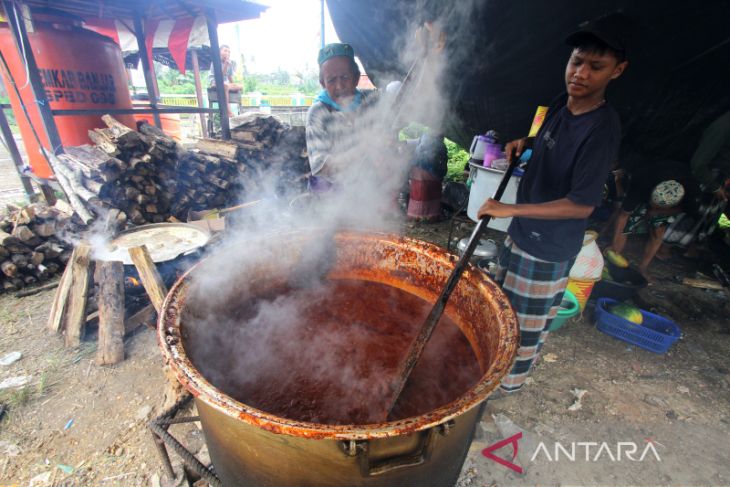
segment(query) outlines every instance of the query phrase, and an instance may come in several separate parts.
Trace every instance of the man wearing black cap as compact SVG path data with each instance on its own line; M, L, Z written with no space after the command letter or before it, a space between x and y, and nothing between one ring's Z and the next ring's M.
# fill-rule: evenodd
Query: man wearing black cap
M560 305L571 267L582 245L588 217L601 202L603 185L612 163L617 157L621 132L618 115L606 102L604 96L608 84L619 77L626 68L627 43L629 20L621 14L613 14L585 24L565 40L573 48L565 70L566 93L552 104L536 137L532 140L522 139L511 142L505 148L509 157L519 157L527 146L532 146L533 154L518 189L516 204L504 204L489 198L480 208L478 216L513 217L504 251L500 257L498 277L516 312L521 330L520 349L511 373L502 382L502 392L514 392L521 388L548 335L548 329Z
M338 172L345 170L350 159L355 160L358 155L349 153L355 148L358 129L358 118L368 102L366 94L357 89L360 76L360 71L354 57L354 52L350 44L334 43L326 46L319 51L318 60L322 90L307 113L306 126L306 139L311 171L313 176L310 181L313 190L326 189L331 181L336 180Z

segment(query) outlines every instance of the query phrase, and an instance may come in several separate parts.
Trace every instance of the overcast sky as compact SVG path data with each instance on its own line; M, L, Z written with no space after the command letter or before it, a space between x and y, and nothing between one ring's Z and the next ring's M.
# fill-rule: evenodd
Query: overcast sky
M220 25L218 30L221 43L231 45L233 58L239 63L241 54L243 54L248 71L252 73L267 73L276 71L279 67L289 72L296 72L308 68L313 69L317 66L316 60L321 41L320 34L320 0L258 0L258 3L268 5L269 9L258 19ZM336 34L329 17L329 13L325 7L325 39L326 43L338 41Z

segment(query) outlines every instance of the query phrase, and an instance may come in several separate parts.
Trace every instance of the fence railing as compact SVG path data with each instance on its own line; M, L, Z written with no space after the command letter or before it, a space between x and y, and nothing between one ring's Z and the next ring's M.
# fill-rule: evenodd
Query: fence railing
M241 106L311 106L315 97L299 94L285 95L264 95L246 94L241 96ZM198 107L196 94L160 94L160 104L165 105Z

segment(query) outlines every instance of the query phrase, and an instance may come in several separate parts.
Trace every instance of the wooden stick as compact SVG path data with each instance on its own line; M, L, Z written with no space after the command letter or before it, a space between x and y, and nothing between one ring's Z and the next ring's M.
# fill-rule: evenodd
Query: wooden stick
M90 271L90 263L91 247L86 244L79 244L74 251L75 258L69 264L71 268L71 286L70 293L68 297L68 306L64 321L65 325L65 345L68 347L76 347L80 345L80 341L85 330L86 316L86 306L88 294Z
M99 310L99 331L96 361L97 365L112 365L124 360L124 350L123 337L125 332L124 315L125 298L124 285L124 274L123 263L119 261L106 261L99 263L97 274L99 281L99 294L97 299Z
M62 169L57 169L62 165L55 156L49 154L49 158L57 180L61 186L68 199L71 206L85 224L87 224L94 218L87 209L79 196L75 193L73 185L65 175Z
M75 249L58 283L58 288L56 292L52 303L47 326L49 330L54 333L61 331L63 319L65 313L72 281L72 264L76 259L76 250Z
M23 290L15 293L15 298L20 298L29 296L34 295L47 290L53 289L59 286L59 282L55 282L48 284L44 285L31 289Z
M154 306L149 304L125 320L124 325L124 331L126 335L136 330L139 326L146 325L153 323L156 313Z
M685 278L682 280L682 284L692 287L701 289L722 290L723 288L722 284L716 281L701 279Z
M146 246L142 246L134 247L129 249L130 256L138 272L143 285L156 311L160 314L162 305L167 294L167 289L160 276L154 263L151 258Z

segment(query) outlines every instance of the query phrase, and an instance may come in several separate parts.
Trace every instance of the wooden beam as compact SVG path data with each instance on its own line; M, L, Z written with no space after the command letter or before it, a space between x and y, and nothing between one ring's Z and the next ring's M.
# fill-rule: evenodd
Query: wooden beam
M228 108L225 102L227 99L225 89L225 83L220 56L220 49L217 31L217 22L215 12L212 8L207 8L205 14L210 44L215 82L218 99L218 103L221 120L221 132L223 140L231 140L231 134L228 115Z
M75 249L61 277L52 303L47 326L48 330L56 334L61 331L64 316L68 302L68 298L72 282L72 264L75 259L75 255Z
M202 109L203 105L202 86L200 76L199 60L198 59L197 48L193 48L191 51L191 55L193 67L194 80L198 105ZM199 118L201 126L201 132L204 138L208 138L207 126L205 116L203 113L199 113Z
M149 98L150 106L156 110L157 108L158 95L156 85L153 61L149 58L145 40L145 32L143 27L141 14L136 13L134 17L134 32L137 42L144 75ZM158 127L162 127L160 116L158 112L153 111L154 124Z
M123 339L125 332L125 324L124 320L125 308L124 273L123 263L118 261L105 261L99 263L99 268L96 274L98 277L99 291L97 299L99 311L99 326L98 345L96 359L97 365L111 365L124 361L124 346Z
M82 243L75 248L72 256L72 260L68 264L71 268L71 288L68 297L68 303L67 312L65 315L65 345L68 347L75 347L79 346L85 330L86 316L86 307L88 295L90 276L90 266L91 246Z
M167 294L167 289L158 272L156 266L152 260L146 246L142 246L134 247L129 249L130 256L138 272L143 285L158 315L161 311L163 302Z
M156 314L155 307L151 304L149 304L129 317L125 319L124 328L125 335L133 332L139 327L143 325L152 325L154 328L154 321Z
M34 191L31 183L31 179L23 173L24 164L6 117L4 109L0 109L0 129L3 139L12 159L26 194L30 201L34 193Z
M682 284L692 287L701 289L720 290L724 290L723 286L720 282L711 280L701 279L685 278L682 280Z

